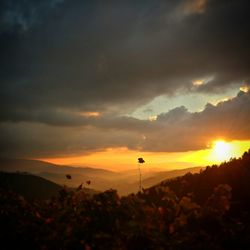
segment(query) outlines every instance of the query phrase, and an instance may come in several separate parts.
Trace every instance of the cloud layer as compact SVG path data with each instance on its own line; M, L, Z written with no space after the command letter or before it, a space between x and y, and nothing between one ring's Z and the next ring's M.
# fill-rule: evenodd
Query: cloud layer
M1 52L0 65L0 112L1 150L3 155L47 155L85 152L110 147L126 146L130 148L154 151L177 151L204 148L207 139L231 128L235 116L234 108L240 109L245 116L237 120L241 127L226 134L227 138L249 138L249 132L244 122L249 118L249 113L243 112L249 104L249 94L243 94L233 100L213 107L209 104L203 112L193 114L182 108L178 108L168 113L159 116L157 121L153 122L124 117L123 114L131 112L141 105L160 95L172 95L179 91L217 93L238 84L246 83L250 80L249 59L249 26L248 13L249 1L244 0L232 1L225 0L153 1L91 1L73 0L36 1L28 0L12 1L2 0L0 6L0 48ZM83 116L83 112L99 112L101 116L93 117ZM194 86L193 82L198 79L203 79L204 84Z
M215 106L209 103L202 112L191 113L183 106L174 109L166 113L159 115L155 121L141 120L129 117L94 117L87 119L83 119L80 115L78 121L74 120L69 124L61 123L61 119L55 120L51 123L44 124L32 121L15 123L11 122L2 123L0 127L1 133L1 140L0 148L3 155L34 157L39 157L82 154L105 149L111 147L126 147L132 150L172 152L203 149L207 147L208 143L220 138L224 138L230 140L250 140L250 128L248 125L250 122L250 92L239 92L238 96L232 99L219 103Z

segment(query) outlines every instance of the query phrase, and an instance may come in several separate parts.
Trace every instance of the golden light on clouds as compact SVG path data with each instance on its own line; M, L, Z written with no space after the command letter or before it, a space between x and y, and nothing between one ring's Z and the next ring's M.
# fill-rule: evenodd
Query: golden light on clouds
M206 7L207 0L193 0L192 3L192 8L193 12L201 14L202 13L205 11L205 7Z
M96 117L100 116L100 113L98 112L80 112L80 115L86 117Z
M250 86L248 85L243 85L245 86L241 86L240 89L241 91L246 93L249 92L250 88Z
M192 80L192 85L197 87L203 85L204 85L208 83L214 79L214 76L208 76L206 77Z
M149 119L148 117L149 121L156 121L157 119L157 115L152 115L154 116L150 116Z
M204 13L206 8L207 0L187 0L189 1L184 1L183 8L183 12L186 14L184 15L196 14L200 14Z
M215 106L219 104L220 103L228 101L233 98L231 97L225 97L225 98L217 100L211 101L209 102Z
M193 85L195 86L199 86L204 84L204 80L200 79L201 80L196 80L192 81Z

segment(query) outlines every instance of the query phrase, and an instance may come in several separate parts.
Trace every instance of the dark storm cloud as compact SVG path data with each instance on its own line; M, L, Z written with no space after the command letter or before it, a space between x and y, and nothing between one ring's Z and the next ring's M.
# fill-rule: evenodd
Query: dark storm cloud
M249 79L249 71L248 62L249 48L248 44L249 30L247 5L248 1L207 1L202 12L195 12L195 6L190 13L181 7L182 1L116 1L65 1L52 11L51 10L25 32L20 33L7 31L1 34L1 51L3 55L1 64L5 65L2 80L1 103L5 108L5 113L18 106L24 109L38 108L71 107L83 110L120 109L131 108L161 94L170 94L180 88L188 88L192 79L214 75L214 80L203 89L207 91L224 87L229 84L241 82ZM22 1L17 6L13 2L12 7L17 13L28 8ZM42 4L35 2L29 1L32 9ZM28 25L36 17L25 20ZM186 1L190 4L197 1Z
M214 140L222 138L229 140L250 140L250 128L248 125L250 122L250 93L239 92L238 96L227 101L221 102L215 106L208 103L202 112L192 113L187 111L185 107L178 107L166 113L159 115L156 121L139 120L134 118L126 117L102 118L97 123L95 119L88 119L88 125L76 126L66 126L62 127L46 125L34 122L30 123L23 122L15 123L1 123L0 130L2 131L0 143L1 155L5 155L19 157L39 157L61 155L83 154L104 149L108 147L126 147L133 150L148 151L166 151L171 152L203 149Z
M57 126L58 133L63 133L64 129L75 131L80 126L85 129L89 127L101 129L100 134L118 129L132 131L138 136L137 130L138 126L144 131L149 129L150 121L142 122L132 118L126 118L119 116L133 110L138 106L160 95L172 95L181 89L185 91L217 92L243 82L248 82L250 78L249 65L249 22L248 17L249 1L243 0L233 1L227 0L147 1L90 1L74 0L34 1L9 1L5 0L0 2L0 80L1 84L0 97L0 109L1 131L5 131L7 125L12 124L14 133L22 142L22 129L27 125L26 138L33 135L36 126L44 126L45 131L56 129L50 125ZM211 78L206 84L196 87L192 85L193 79ZM81 116L81 112L99 111L102 115L98 117ZM3 141L7 145L13 138L8 132ZM152 146L145 144L145 149L151 150ZM155 150L163 148L155 144Z
M41 22L43 18L47 16L51 10L55 8L55 7L64 0L21 0L17 1L13 0L2 0L0 4L0 17L1 23L0 28L0 32L20 32L29 30L33 26Z
M61 127L59 130L58 127L45 125L38 123L30 123L23 122L19 123L1 123L0 128L2 132L0 136L0 156L17 157L37 157L60 156L76 155L90 153L104 149L108 147L122 147L125 145L132 149L136 149L137 143L141 139L140 135L132 132L113 129L108 133L107 131L94 128L70 127Z

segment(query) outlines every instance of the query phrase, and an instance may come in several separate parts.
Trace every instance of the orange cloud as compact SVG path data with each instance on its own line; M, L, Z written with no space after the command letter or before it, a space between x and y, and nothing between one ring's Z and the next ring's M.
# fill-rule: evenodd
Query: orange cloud
M100 113L98 112L81 112L79 113L81 116L88 117L96 117L100 116Z
M208 1L206 0L188 0L190 1L185 1L185 3L183 5L183 13L187 15L194 14L200 14L204 13L205 9L206 9L206 5Z

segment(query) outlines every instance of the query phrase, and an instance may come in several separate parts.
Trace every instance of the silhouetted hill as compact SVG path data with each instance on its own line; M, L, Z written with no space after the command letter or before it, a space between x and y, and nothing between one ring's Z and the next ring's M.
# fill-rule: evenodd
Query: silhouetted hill
M115 249L126 250L141 249L145 250L160 249L184 250L188 249L195 250L228 250L232 249L243 250L250 249L250 163L250 150L239 159L232 159L229 163L224 163L219 166L215 165L207 168L199 174L189 174L169 180L138 193L120 197L114 189L90 195L80 187L74 190L66 188L61 189L57 197L45 202L28 201L13 193L0 189L0 238L3 249L94 249L98 250Z
M20 173L12 173L0 172L0 188L4 190L7 190L12 191L21 195L29 199L31 198L38 199L48 199L58 194L58 192L62 187L52 182L38 176L30 175L32 174Z
M156 184L157 182L157 184L167 179L171 179L177 177L182 176L188 173L193 173L191 174L198 173L204 168L200 167L194 167L192 168L188 168L175 170L169 171L164 171L158 172L154 174L150 177L143 179L142 182L143 187L147 188Z
M223 163L218 166L216 165L208 166L203 170L199 173L194 174L188 173L184 176L173 179L163 181L159 186L168 187L172 190L180 197L190 194L193 196L194 200L200 204L204 203L209 194L211 194L216 186L220 184L228 184L232 189L232 200L233 204L237 204L250 209L250 149L248 152L244 153L242 157L238 159L232 159L228 162ZM152 191L157 186L151 188Z
M25 172L40 176L58 184L62 185L66 185L72 187L78 187L81 183L85 183L90 180L91 182L91 188L98 190L105 190L111 188L115 180L120 178L122 174L104 169L93 168L87 167L75 167L59 165L54 164L46 162L36 160L18 159L0 159L0 170L6 172ZM66 174L70 174L72 178L70 180L66 178Z
M27 172L44 178L61 185L66 185L72 187L78 187L82 183L86 183L86 181L91 180L91 185L87 187L97 190L104 191L112 188L118 190L119 194L126 195L138 191L138 169L134 169L126 171L118 172L103 169L86 167L80 167L64 166L36 160L18 159L0 159L0 170L7 172ZM171 178L182 175L188 172L199 172L200 168L201 167L169 171L156 171L153 169L142 168L142 183L144 188L147 188L160 182L165 179ZM68 173L72 177L70 180L65 177Z

